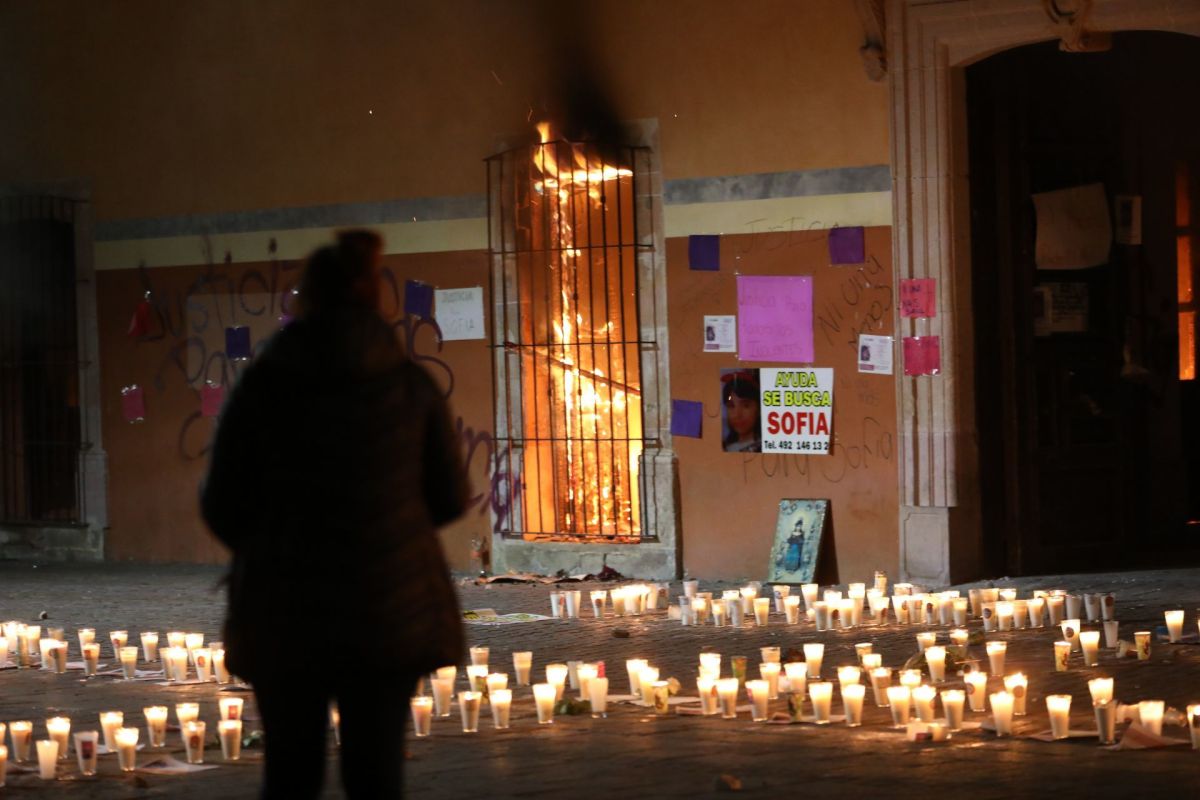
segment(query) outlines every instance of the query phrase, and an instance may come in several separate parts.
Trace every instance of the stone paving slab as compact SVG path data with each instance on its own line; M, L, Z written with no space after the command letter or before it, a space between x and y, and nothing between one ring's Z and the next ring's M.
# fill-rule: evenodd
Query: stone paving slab
M511 731L494 731L484 707L479 734L462 734L457 717L435 721L433 737L409 741L408 784L413 797L704 797L716 794L715 779L724 772L741 778L744 793L762 797L817 790L824 797L904 796L1015 797L1188 797L1200 792L1200 754L1185 748L1107 753L1090 740L1053 744L1021 739L1000 741L982 732L958 734L948 744L910 744L891 727L889 710L875 708L868 690L864 727L755 724L744 714L737 720L658 715L636 706L616 705L606 719L559 716L553 725L537 726L528 689L517 689ZM535 680L548 662L605 660L614 692L627 692L624 659L645 656L693 694L698 652L709 649L746 657L754 673L760 646L799 647L804 641L824 641L827 676L854 659L853 644L871 640L887 666L898 668L916 649L914 634L925 626L891 626L816 634L809 625L786 626L776 614L766 628L686 627L660 613L643 617L595 620L586 617L493 627L468 625L470 643L491 646L493 666L511 674L511 651L533 650ZM0 564L0 619L20 619L65 628L75 661L77 627L95 627L105 655L109 629L128 628L132 645L141 630L188 630L218 637L224 600L217 567ZM1200 700L1200 646L1156 645L1150 662L1120 661L1104 650L1100 668L1053 672L1053 630L1024 630L988 636L1009 641L1008 671L1023 670L1030 678L1029 717L1018 720L1017 733L1047 729L1043 696L1058 692L1072 694L1074 727L1091 727L1086 679L1102 673L1115 677L1117 697L1128 702L1157 697L1178 708ZM0 721L32 719L40 736L45 718L58 711L91 728L100 710L123 709L137 725L144 705L197 701L211 727L216 721L216 686L167 687L109 679L81 682L78 673L56 676L33 670L0 671ZM59 770L64 779L49 784L32 775L12 776L0 796L237 798L256 797L259 785L258 754L247 750L245 762L228 764L212 749L207 758L221 768L185 777L121 776L107 757L97 779L78 779L73 760ZM1185 608L1187 631L1195 631L1200 598L1200 570L999 579L995 585L1019 587L1022 597L1034 588L1116 592L1122 636L1161 625L1163 609ZM462 607L548 613L547 585L461 585ZM336 754L331 746L328 797L338 797ZM703 583L701 589L718 591L731 585ZM1166 729L1167 734L1187 738L1184 728Z

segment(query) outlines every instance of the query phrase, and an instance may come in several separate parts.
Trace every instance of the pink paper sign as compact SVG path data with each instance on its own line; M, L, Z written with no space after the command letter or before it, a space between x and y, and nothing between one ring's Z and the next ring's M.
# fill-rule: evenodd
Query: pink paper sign
M900 281L900 304L901 316L907 318L931 318L936 316L936 280L932 278L923 278L919 279L908 279Z
M123 388L121 394L121 401L122 417L126 422L135 423L145 421L145 406L143 389L136 385Z
M738 333L739 359L743 361L759 361L783 363L811 363L815 360L813 339L812 276L755 276L739 275L737 279L738 305Z
M223 402L224 394L224 385L207 384L201 387L201 414L205 417L214 417L218 416Z
M922 337L904 337L903 342L904 366L904 374L909 376L936 375L940 373L940 338L936 336L926 336Z

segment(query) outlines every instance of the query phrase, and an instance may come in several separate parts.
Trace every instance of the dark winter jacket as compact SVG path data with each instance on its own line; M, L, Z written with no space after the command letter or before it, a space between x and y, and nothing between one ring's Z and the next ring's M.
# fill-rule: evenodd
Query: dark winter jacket
M251 681L265 670L293 670L328 670L344 666L358 674L416 674L459 661L464 642L460 614L436 529L462 515L469 492L458 441L445 400L428 373L406 358L391 328L373 312L344 310L295 321L276 334L242 375L222 411L201 496L202 515L216 536L233 550L225 637L229 669Z

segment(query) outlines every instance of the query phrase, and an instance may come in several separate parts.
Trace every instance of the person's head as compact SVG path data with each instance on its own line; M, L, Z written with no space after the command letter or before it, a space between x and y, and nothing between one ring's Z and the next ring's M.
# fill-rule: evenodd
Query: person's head
M356 308L378 312L380 299L380 277L379 270L383 239L372 231L360 229L339 232L336 244L319 248L309 257L298 287L298 308L300 315L305 316L337 309Z
M723 400L725 405L727 422L730 429L729 439L733 441L757 439L759 432L759 384L750 370L742 370L724 376Z

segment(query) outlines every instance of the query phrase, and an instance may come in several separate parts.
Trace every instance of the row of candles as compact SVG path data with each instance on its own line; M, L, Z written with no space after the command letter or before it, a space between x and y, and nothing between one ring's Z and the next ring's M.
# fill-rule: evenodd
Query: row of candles
M198 680L205 682L213 680L223 684L231 682L233 678L225 666L225 653L222 642L214 642L205 647L203 633L167 632L168 647L159 649L160 638L158 632L144 632L140 634L141 647L128 646L129 632L124 630L113 630L109 635L113 658L119 662L123 677L128 680L136 677L139 652L146 663L162 661L164 678L179 683L188 680L190 666L194 666ZM42 637L42 626L10 621L0 626L0 667L7 666L10 658L23 668L34 666L36 642L41 668L61 674L67 670L68 643L63 628L47 628L47 636ZM101 647L95 640L96 632L94 628L80 628L77 632L84 674L90 676L98 672Z
M46 738L34 741L32 720L18 720L0 724L0 787L4 786L9 757L16 763L31 761L35 748L40 778L53 781L57 774L58 763L69 758L72 722L68 716L54 716L45 721ZM104 711L99 714L99 730L75 731L73 738L79 773L85 776L96 775L101 738L106 753L116 753L120 770L127 772L135 770L140 734L139 728L127 725L123 711ZM229 697L218 700L219 719L217 727L223 758L229 761L239 760L241 751L243 698ZM203 764L207 723L199 718L200 707L197 702L176 703L175 712L188 763ZM164 748L167 744L168 706L150 706L142 709L149 747ZM6 726L11 740L11 749L3 745Z

